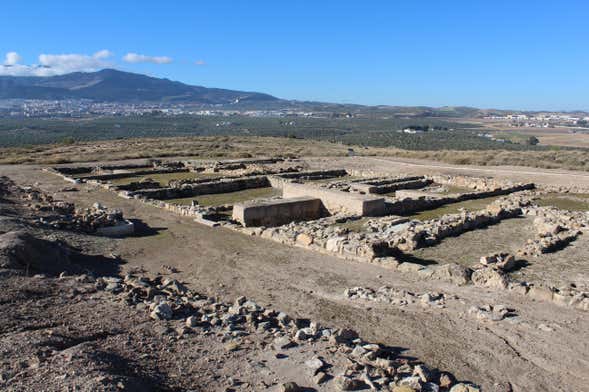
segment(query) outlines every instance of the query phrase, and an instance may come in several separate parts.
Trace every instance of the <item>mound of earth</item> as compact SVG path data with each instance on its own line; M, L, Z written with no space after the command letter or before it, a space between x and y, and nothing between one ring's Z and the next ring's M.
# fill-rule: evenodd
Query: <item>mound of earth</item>
M61 243L49 241L37 238L25 231L12 231L0 235L0 268L9 269L16 269L34 272L42 272L52 274L57 274L63 271L68 270L71 266L69 249Z

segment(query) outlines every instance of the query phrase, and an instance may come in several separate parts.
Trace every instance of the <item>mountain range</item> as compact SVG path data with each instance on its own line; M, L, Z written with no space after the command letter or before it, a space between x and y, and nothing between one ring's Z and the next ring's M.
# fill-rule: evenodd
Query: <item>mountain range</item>
M97 72L78 72L56 76L44 77L32 77L0 76L0 99L88 99L104 102L153 102L211 104L230 104L237 103L274 102L280 99L264 93L238 91L189 85L179 82L111 69L105 69Z
M385 116L391 115L399 117L438 117L471 118L492 115L503 115L514 112L523 113L535 113L531 111L514 111L490 109L482 109L460 106L451 106L436 108L424 106L391 106L387 105L369 106L347 103L337 103L285 100L263 93L232 90L190 85L176 81L112 69L105 69L95 72L76 72L57 76L41 77L15 76L0 76L0 99L35 99L42 100L87 99L99 102L187 104L228 106L241 109L295 109L316 112L330 112L340 113L349 112ZM568 113L587 117L586 112L577 111Z

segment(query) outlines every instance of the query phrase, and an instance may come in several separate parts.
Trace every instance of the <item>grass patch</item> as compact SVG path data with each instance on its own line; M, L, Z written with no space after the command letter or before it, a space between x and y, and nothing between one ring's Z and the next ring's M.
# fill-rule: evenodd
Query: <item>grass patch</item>
M214 173L206 173L206 174L190 172L179 172L175 173L161 173L147 174L138 176L134 176L119 178L110 181L115 185L127 185L133 182L139 182L148 178L159 183L163 187L168 186L169 181L174 180L194 179L219 178L221 175Z
M504 220L497 224L481 229L474 230L463 233L455 237L447 237L440 243L434 246L418 249L411 252L411 255L420 259L439 264L456 263L471 267L477 264L481 256L497 252L514 252L522 246L528 238L532 237L534 231L532 226L533 218L517 218Z
M347 175L349 176L332 177L328 178L316 179L309 179L303 181L317 184L325 184L333 182L346 181L348 181L347 182L361 179L364 177L355 176L351 176Z
M449 194L457 194L472 193L474 190L471 188L458 186L450 185L443 185L443 187L444 191L438 193L446 195Z
M347 229L352 232L360 232L365 231L365 227L364 225L372 218L366 217L362 218L356 219L350 219L344 222L340 223L339 223L335 226L345 229Z
M589 194L548 194L535 202L540 206L552 206L563 210L576 211L589 211Z
M257 199L274 197L275 196L281 196L281 190L271 187L265 187L261 188L256 188L227 193L203 195L184 198L165 200L169 203L181 205L190 205L194 199L202 206L217 206L229 204L235 204L241 202Z
M492 197L469 200L448 204L434 209L417 212L407 217L411 219L415 219L423 221L440 218L442 216L448 214L454 214L459 213L463 210L470 211L475 211L483 209L502 196L494 196Z

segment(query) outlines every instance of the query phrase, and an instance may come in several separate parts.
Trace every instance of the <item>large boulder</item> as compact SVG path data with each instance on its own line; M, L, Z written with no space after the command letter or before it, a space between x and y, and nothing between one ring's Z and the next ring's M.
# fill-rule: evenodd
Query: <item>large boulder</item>
M514 255L507 253L495 253L490 255L481 257L480 259L480 263L485 266L490 267L504 271L508 272L512 270L517 267L517 261Z
M439 280L459 285L464 285L470 282L472 271L470 268L454 263L451 263L438 266L430 266L418 272L423 279L430 280Z
M37 238L24 231L13 231L0 235L0 268L13 269L22 269L26 271L31 271L55 274L68 270L71 265L69 255L69 249L61 243L49 241Z
M508 286L509 280L506 275L499 270L496 270L492 268L486 267L474 271L472 274L471 279L474 285L479 286L497 289L506 289Z

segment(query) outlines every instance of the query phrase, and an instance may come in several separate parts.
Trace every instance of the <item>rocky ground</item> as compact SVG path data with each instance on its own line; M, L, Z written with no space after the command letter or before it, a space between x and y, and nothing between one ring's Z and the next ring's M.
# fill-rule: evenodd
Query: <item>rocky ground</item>
M470 383L460 383L449 373L429 368L415 359L403 356L398 348L363 341L355 330L325 327L306 318L292 318L283 312L265 308L242 296L232 304L192 291L178 280L159 275L152 278L128 274L121 278L118 266L122 260L115 257L102 257L100 268L93 268L92 257L62 241L46 239L56 227L35 216L43 211L56 212L50 197L42 205L30 203L30 190L24 191L4 176L0 181L4 222L0 232L0 276L4 289L0 295L0 308L5 316L0 326L0 384L8 390L129 390L133 391L164 390L273 390L290 391L374 389L400 391L479 391L478 387ZM71 240L84 232L75 230L67 233Z
M0 167L19 185L38 185L40 189L83 208L96 202L120 210L143 229L134 237L112 240L81 233L42 228L21 220L27 211L3 195L1 232L25 229L38 238L64 241L70 248L71 265L79 266L62 279L45 271L44 277L8 271L1 273L4 290L0 304L6 316L0 324L0 354L3 388L17 390L118 390L146 390L276 390L295 387L289 381L309 390L339 390L343 387L387 388L399 391L430 390L452 379L435 368L489 391L584 391L588 389L588 313L530 299L513 293L418 279L415 275L363 263L350 262L222 229L209 228L150 206L119 198L110 192L77 184L72 193L61 179L31 167ZM165 279L175 280L191 291L189 296L160 297L166 290ZM144 276L153 292L132 294L131 281L138 281ZM346 330L357 331L362 340L334 341L333 337ZM235 300L243 295L263 309L235 307ZM301 322L282 328L278 310ZM297 345L291 348L276 348L285 336ZM383 375L376 361L391 360ZM172 311L168 321L166 305L150 316L160 303L167 303ZM317 372L325 372L326 382L318 382ZM222 320L237 310L238 318ZM350 297L350 288L364 294ZM104 281L101 275L121 278ZM463 384L454 390L469 391Z

